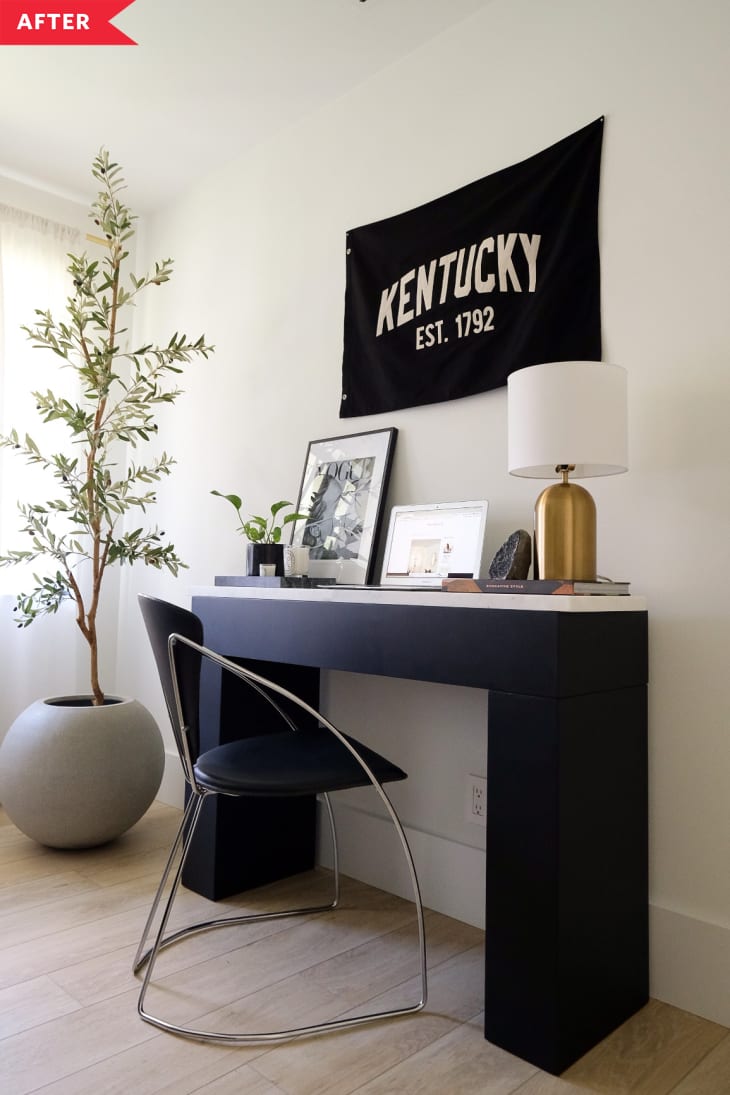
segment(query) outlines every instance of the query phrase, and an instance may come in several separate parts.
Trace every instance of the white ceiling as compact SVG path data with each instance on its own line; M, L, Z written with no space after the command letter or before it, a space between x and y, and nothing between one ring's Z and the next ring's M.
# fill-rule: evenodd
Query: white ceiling
M103 144L122 166L129 185L129 201L138 212L150 212L208 172L327 101L338 97L484 5L488 0L158 0L135 0L113 22L139 45L124 47L0 46L0 173L84 201L96 192L89 168L96 152ZM417 109L417 88L392 107L402 112L406 126L409 110Z

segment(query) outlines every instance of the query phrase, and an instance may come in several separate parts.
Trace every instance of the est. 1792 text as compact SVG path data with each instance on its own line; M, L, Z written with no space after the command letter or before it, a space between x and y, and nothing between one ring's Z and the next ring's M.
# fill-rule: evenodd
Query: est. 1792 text
M415 330L416 349L420 350L447 343L450 336L460 339L475 335L480 335L494 330L494 309L490 306L461 312L454 317L453 326L447 330L446 321L440 320L418 326Z

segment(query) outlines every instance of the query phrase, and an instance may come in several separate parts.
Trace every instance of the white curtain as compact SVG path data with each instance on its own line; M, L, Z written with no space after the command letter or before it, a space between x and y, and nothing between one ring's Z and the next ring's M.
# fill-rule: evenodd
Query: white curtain
M53 451L63 435L61 424L43 425L36 411L31 392L48 388L73 400L76 395L76 378L72 370L62 368L62 360L51 352L34 348L21 328L36 323L35 310L49 311L61 319L71 287L67 253L77 253L84 243L79 230L0 204L0 432L7 433L14 427L22 437L27 431L44 451ZM83 653L75 639L68 641L73 629L72 605L63 605L57 617L42 617L22 631L13 626L14 592L31 586L32 574L22 567L0 568L0 658L3 682L0 691L0 741L16 714L39 696L77 691ZM0 449L0 552L27 546L19 533L18 499L41 502L54 496L55 482L8 449Z

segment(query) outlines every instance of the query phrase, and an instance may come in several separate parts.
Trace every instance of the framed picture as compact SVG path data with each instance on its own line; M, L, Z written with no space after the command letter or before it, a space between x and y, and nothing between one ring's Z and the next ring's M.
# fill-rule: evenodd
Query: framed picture
M292 545L309 547L309 576L313 578L334 578L338 583L363 584L371 583L384 500L386 496L397 432L396 427L381 430L311 441L308 447L296 509L307 517L294 523L291 541Z

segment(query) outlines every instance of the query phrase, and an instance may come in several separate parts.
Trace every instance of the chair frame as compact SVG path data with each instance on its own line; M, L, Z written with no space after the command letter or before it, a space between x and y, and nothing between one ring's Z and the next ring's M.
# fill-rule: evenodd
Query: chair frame
M135 976L145 969L138 1002L138 1013L144 1021L168 1032L206 1043L237 1045L280 1042L295 1038L362 1025L376 1020L392 1018L421 1011L427 1003L427 966L423 904L412 855L403 827L383 787L360 754L332 722L292 692L178 633L168 636L168 648L178 725L173 727L186 782L189 787L189 797L149 913L133 963ZM350 752L379 796L395 828L408 868L415 906L419 937L420 995L417 1003L399 1008L372 1012L357 1016L267 1032L247 1033L217 1032L173 1023L146 1010L145 1000L157 959L162 950L192 935L221 927L301 916L336 909L340 899L340 878L336 826L329 793L321 792L326 809L331 839L333 860L333 899L325 904L248 915L223 917L198 922L166 934L170 916L203 805L209 796L224 793L203 787L196 777L189 732L183 713L175 659L175 648L178 643L184 644L205 658L244 681L275 708L294 733L298 727L270 693L276 693L313 717ZM165 888L172 874L171 887L155 933L153 926ZM155 937L152 945L145 949L151 934ZM173 866L178 855L179 861L173 875Z

